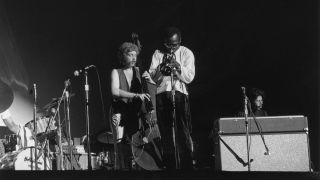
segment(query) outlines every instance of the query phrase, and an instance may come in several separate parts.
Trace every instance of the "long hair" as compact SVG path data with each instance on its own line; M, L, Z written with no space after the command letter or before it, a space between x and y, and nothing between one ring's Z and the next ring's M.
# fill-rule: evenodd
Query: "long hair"
M128 52L135 51L137 54L138 56L139 52L139 48L134 44L130 42L126 42L122 43L118 50L117 55L118 61L121 67L125 66L124 57Z
M251 100L254 101L258 96L262 96L263 99L265 99L265 92L263 90L256 88L252 88L250 93L251 95Z
M263 90L256 88L252 88L250 92L250 100L252 105L253 105L252 107L254 111L258 108L256 107L255 103L255 99L256 100L258 96L261 96L263 101L265 100L265 92Z

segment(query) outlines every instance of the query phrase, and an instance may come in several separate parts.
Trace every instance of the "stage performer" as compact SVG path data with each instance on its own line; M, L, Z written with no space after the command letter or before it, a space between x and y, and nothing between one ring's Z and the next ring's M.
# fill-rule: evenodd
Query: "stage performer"
M119 67L112 70L111 75L111 86L112 102L110 116L111 114L111 128L116 142L115 147L116 156L115 161L115 169L126 170L130 170L132 167L133 158L131 148L131 144L132 135L139 130L139 124L140 112L141 104L145 99L150 100L150 95L142 92L141 76L139 70L136 66L137 57L139 53L139 48L134 44L129 42L125 42L118 48L118 53Z
M161 136L162 154L164 169L192 169L192 160L193 144L191 136L192 129L191 120L189 98L189 94L187 90L187 84L191 83L195 76L195 58L193 52L189 49L181 44L182 40L180 30L175 27L170 27L165 29L162 35L163 41L163 46L155 51L152 57L152 61L148 73L146 70L142 76L148 80L148 81L157 85L156 100L157 121L159 126ZM173 122L174 118L177 126L173 129Z

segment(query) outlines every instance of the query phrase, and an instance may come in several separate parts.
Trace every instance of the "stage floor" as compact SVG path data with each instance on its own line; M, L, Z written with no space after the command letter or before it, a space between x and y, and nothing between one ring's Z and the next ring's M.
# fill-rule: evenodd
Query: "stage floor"
M31 180L49 180L53 179L66 180L101 180L106 180L131 179L129 180L138 179L166 180L173 179L205 179L224 180L245 179L260 180L264 179L275 180L283 180L287 179L294 180L309 179L316 180L320 179L320 172L227 172L215 171L211 169L205 169L201 170L197 170L185 171L181 170L169 171L107 171L100 170L90 171L23 171L0 170L0 180L6 180L17 179L22 180L26 179Z

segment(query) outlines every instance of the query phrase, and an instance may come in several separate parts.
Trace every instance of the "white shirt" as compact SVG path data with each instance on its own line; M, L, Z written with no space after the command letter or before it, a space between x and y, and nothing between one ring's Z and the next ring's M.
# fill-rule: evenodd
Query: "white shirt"
M174 53L176 57L176 61L180 64L181 68L181 79L179 80L175 80L174 83L174 89L184 94L188 95L186 84L187 84L191 83L194 78L195 74L195 66L194 62L195 60L194 55L191 50L183 46L180 46L176 52ZM166 91L171 91L172 86L171 85L171 77L169 76L163 76L161 72L160 71L160 67L159 65L163 62L163 58L164 54L159 50L156 50L153 55L152 57L152 61L150 66L149 71L151 77L157 85L157 94L159 94Z
M11 117L11 114L8 108L7 110L1 113L0 112L0 117L3 121L3 119L9 119L7 118Z
M35 144L33 139L31 130L29 128L25 127L24 126L19 124L19 130L17 134L19 138L18 139L17 145L21 147L19 148L31 147L29 146L34 146L34 144ZM3 119L7 119L11 117L11 113L9 109L7 109L7 110L1 113L0 112L0 117L3 121Z

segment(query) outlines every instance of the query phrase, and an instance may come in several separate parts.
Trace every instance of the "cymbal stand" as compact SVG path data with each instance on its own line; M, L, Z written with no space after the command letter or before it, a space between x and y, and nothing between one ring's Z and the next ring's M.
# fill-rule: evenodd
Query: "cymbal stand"
M44 170L51 170L51 168L49 164L46 163L48 162L47 159L50 159L50 153L49 144L49 140L46 136L45 139L41 146L41 150L39 152L37 159L41 157L43 154L44 164Z
M46 139L45 144L46 142L46 153L44 155L44 166L45 170L51 170L50 164L47 164L48 161L47 160L51 159L50 154L49 139Z
M34 101L33 113L34 123L33 121L34 125L34 135L35 133L34 140L34 150L35 148L34 157L35 157L34 162L31 155L31 170L33 170L33 161L35 164L35 170L38 170L38 164L37 149L37 145L38 143L36 135L37 135L37 123L36 119L37 107L36 108L37 104L37 88L35 82L33 85L34 95L33 93Z
M60 158L59 163L60 161L60 166L61 170L64 170L64 166L63 161L64 157L63 153L62 140L62 132L60 116L59 115L58 121L58 128L59 144L59 150ZM63 99L64 99L65 95L67 91L67 89L70 84L70 83L68 79L66 82L65 80L65 86L63 91L61 97L58 102L57 109L55 112L54 117L53 115L52 119L55 119L57 115L58 114L59 114L59 108ZM68 81L69 83L67 83Z
M45 143L46 150L44 154L43 153L44 163L44 170L51 170L51 167L47 160L51 159L50 158L50 153L49 140L47 137L44 143Z
M64 170L64 156L62 146L62 133L61 122L59 108L57 108L56 113L58 113L58 139L59 152L60 156L58 157L60 157L59 162L60 169L58 168L60 170Z
M70 118L70 107L69 109L70 99L69 93L67 90L65 94L66 96L66 119L68 131L68 144L69 148L70 160L70 170L73 170L72 162L74 161L72 161L73 155L73 151L72 144L71 135Z

